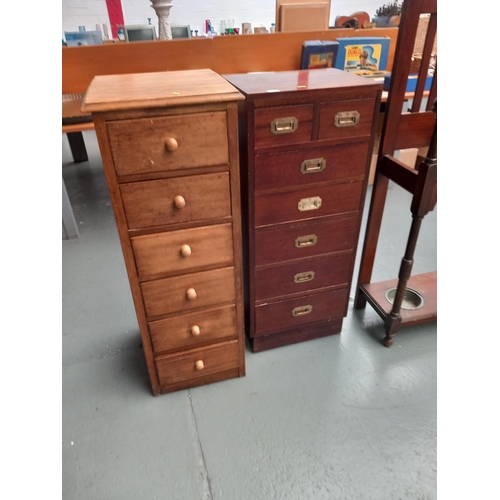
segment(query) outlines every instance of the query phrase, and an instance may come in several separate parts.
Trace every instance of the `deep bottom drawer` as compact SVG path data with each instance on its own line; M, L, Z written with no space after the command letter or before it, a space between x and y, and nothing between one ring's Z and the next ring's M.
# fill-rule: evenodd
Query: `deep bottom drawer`
M220 372L237 368L239 363L238 341L235 340L203 348L193 349L182 353L169 355L160 356L155 359L160 383L163 386L210 375Z
M343 318L347 312L348 288L327 292L260 305L255 307L255 329L254 336L285 330L309 323L338 318Z
M252 352L258 352L279 347L320 338L341 333L342 327L343 319L333 319L333 320L305 325L284 331L272 333L250 338L250 343Z

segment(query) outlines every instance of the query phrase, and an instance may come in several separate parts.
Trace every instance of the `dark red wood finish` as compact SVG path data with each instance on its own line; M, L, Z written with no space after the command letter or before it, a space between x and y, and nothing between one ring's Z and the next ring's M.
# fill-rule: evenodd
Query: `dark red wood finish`
M255 337L267 333L282 331L312 322L327 321L341 318L347 313L348 289L344 287L343 289L331 291L295 298L257 305L255 309L256 319ZM299 310L306 307L310 307L310 311L303 315L293 315L293 310Z
M245 238L248 249L244 259L247 320L247 332L254 352L339 333L346 313L373 144L375 118L378 114L382 87L379 83L335 69L226 75L226 79L245 95L247 101L239 107L240 163L242 170L242 195ZM295 118L295 131L273 134L273 120ZM339 126L345 116L335 116L347 112L357 112L356 122L345 127Z
M367 300L384 320L386 335L382 343L389 348L396 334L402 326L415 324L415 317L419 322L435 320L437 316L436 285L437 274L433 272L411 276L415 248L422 219L436 204L437 176L437 119L434 107L437 90L437 70L434 75L428 104L421 110L424 86L437 30L437 0L413 0L403 4L397 44L389 93L380 142L377 167L370 205L354 305L356 309L365 308ZM388 184L391 179L413 194L411 206L412 222L405 251L398 274L398 279L372 285L371 278L382 221ZM421 68L410 112L401 113L418 28L422 13L430 15L422 56ZM428 147L427 157L417 169L403 164L393 156L398 149ZM412 284L418 287L417 291L423 298L423 306L409 314L400 309L406 288L412 288ZM397 289L392 306L386 301L385 292L395 285Z
M297 224L285 224L265 230L256 230L254 235L255 245L255 265L259 266L325 254L354 249L357 233L357 213L352 216L345 218L317 219ZM308 236L317 236L315 245L296 247L296 240Z
M318 186L318 185L308 186L297 190L263 195L256 195L255 202L255 228L281 223L296 221L343 213L357 212L359 205L360 195L363 189L363 181L358 182ZM302 211L298 206L301 205Z
M317 184L356 179L363 180L365 173L365 162L368 151L368 143L364 142L325 148L321 148L296 151L288 153L261 155L255 157L255 191L279 190L311 183ZM302 163L309 160L324 160L325 164L324 169L315 171L311 169L304 174L301 169Z
M259 301L277 296L275 290L279 290L285 295L294 295L328 287L346 287L349 281L349 268L352 258L352 252L322 255L307 259L303 258L297 261L286 262L270 266L260 266L255 269L255 299Z

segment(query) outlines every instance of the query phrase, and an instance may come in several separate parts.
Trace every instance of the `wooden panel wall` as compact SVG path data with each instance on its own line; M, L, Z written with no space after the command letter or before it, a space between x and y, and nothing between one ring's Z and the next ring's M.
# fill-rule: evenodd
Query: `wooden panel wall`
M390 36L391 42L387 69L391 71L398 32L398 28L376 28L374 29L339 29L315 32L276 33L271 34L228 36L218 36L213 39L197 38L181 40L121 43L111 43L98 46L76 47L62 47L62 93L84 93L95 75L166 71L209 68L220 74L224 74L257 71L279 71L294 70L299 68L303 40L334 40L341 37L366 36Z

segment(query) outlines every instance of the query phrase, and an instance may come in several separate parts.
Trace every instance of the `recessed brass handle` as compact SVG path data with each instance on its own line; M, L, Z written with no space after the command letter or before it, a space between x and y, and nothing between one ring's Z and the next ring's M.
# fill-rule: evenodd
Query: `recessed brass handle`
M317 235L311 234L313 235L307 235L301 236L296 238L295 242L295 246L298 248L302 248L309 247L315 245L318 239Z
M191 255L192 251L190 246L188 245L182 245L180 249L180 252L183 257L187 257Z
M186 290L186 295L189 300L193 300L197 298L197 293L195 289L194 288L190 288Z
M318 158L314 159L305 160L301 165L301 173L304 174L317 173L323 171L326 167L326 159L322 158Z
M202 360L198 360L197 362L196 360L195 367L198 372L199 371L204 369L204 362Z
M174 197L174 203L175 207L180 209L185 207L186 206L186 202L184 197L180 195L178 195Z
M200 335L201 331L200 327L197 325L193 325L190 330L192 335L195 336L196 336Z
M334 125L340 128L345 127L349 127L357 125L359 121L360 116L359 112L355 111L347 111L345 112L340 112L335 115L334 121Z
M320 208L322 204L322 200L321 197L317 196L317 197L306 198L302 199L298 202L298 210L302 212L306 211L315 210Z
M313 280L315 276L315 272L313 271L309 271L305 272L297 273L294 277L294 282L297 283L301 283L311 281Z
M167 137L169 138L165 139L165 145L167 150L172 152L178 149L178 143L176 139L172 137Z
M276 134L281 134L292 133L297 130L298 126L298 122L297 118L293 117L286 117L274 119L271 123L271 133Z
M292 311L292 316L296 317L303 316L310 314L312 312L313 306L311 305L304 305L306 306L301 306L295 307Z

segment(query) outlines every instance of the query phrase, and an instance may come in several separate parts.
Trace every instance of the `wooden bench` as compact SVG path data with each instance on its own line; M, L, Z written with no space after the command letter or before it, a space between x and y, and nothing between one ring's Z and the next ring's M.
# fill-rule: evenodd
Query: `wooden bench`
M384 28L362 29L348 28L309 32L293 32L231 36L218 36L213 39L197 37L191 39L161 40L146 42L130 42L105 44L96 46L62 47L62 132L67 135L74 162L87 162L88 157L82 132L95 129L91 115L82 113L81 106L84 95L93 78L98 75L174 71L209 68L220 74L229 74L262 71L286 71L299 69L303 42L307 40L333 40L344 37L387 37L391 38L387 71L391 70L398 33L398 28ZM71 208L63 184L63 207L65 203ZM77 226L71 228L72 234L78 236ZM65 222L71 227L71 216Z
M139 42L105 44L96 46L62 47L62 90L63 94L62 107L62 132L67 134L74 162L88 161L82 132L94 128L91 116L81 113L81 104L84 94L95 75L172 71L209 68L220 74L229 74L260 71L282 71L295 70L300 67L302 45L305 40L334 40L338 38L359 36L368 37L389 37L391 41L387 69L391 71L398 32L398 28L385 28L359 29L347 28L308 32L293 32L232 36L220 36L210 39L201 37L165 41Z
M88 157L82 132L88 130L94 130L94 125L91 114L85 113L81 111L82 102L85 94L62 94L62 133L67 134L69 144L74 162L79 162L88 161Z

